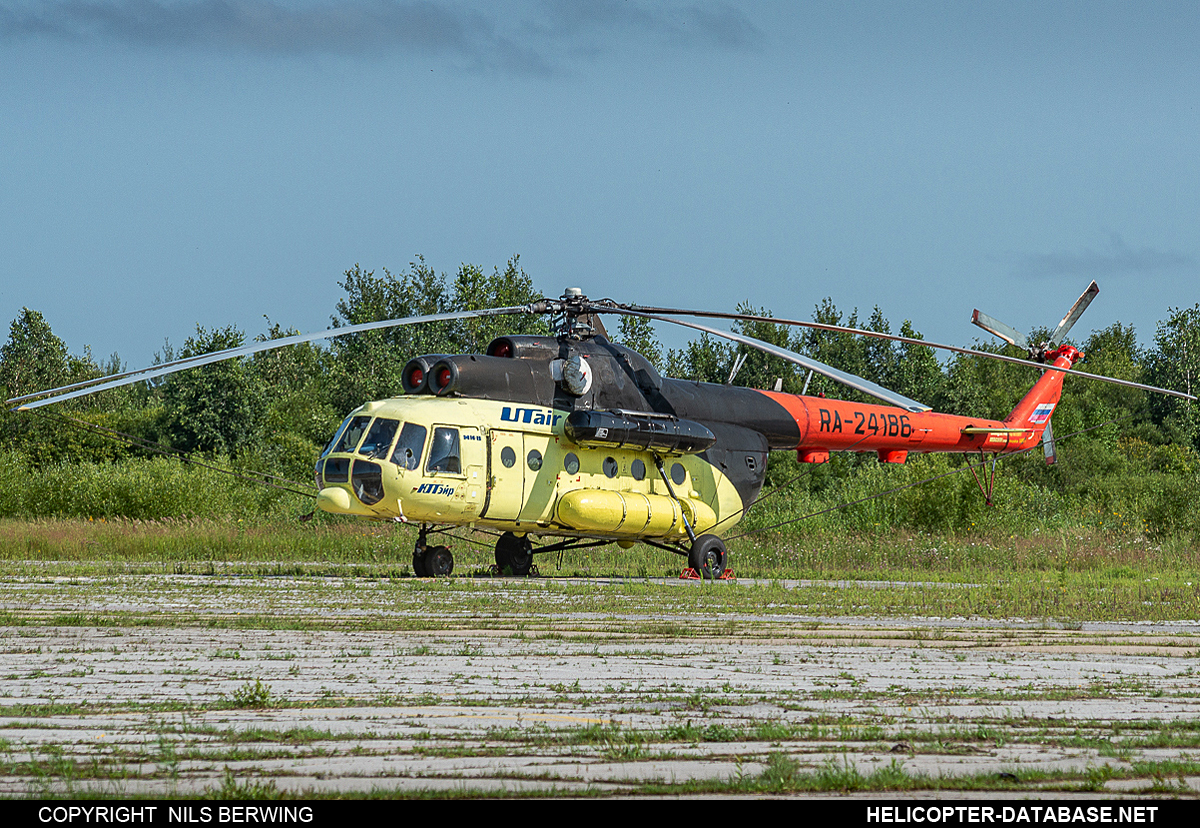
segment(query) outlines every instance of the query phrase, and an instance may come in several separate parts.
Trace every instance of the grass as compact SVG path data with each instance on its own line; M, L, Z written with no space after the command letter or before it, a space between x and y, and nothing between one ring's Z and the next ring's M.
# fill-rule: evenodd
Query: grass
M3 574L30 601L0 612L0 623L13 627L30 624L83 627L194 626L218 629L318 629L411 631L468 629L484 618L495 631L555 638L587 637L597 630L635 632L644 636L668 639L712 636L712 627L686 622L689 616L719 617L723 633L770 638L772 617L802 615L1023 619L1045 632L1056 631L1063 647L1089 622L1196 620L1200 615L1200 601L1183 576L1105 580L1088 573L1049 578L1037 572L1002 578L976 571L978 585L960 589L919 583L882 588L854 581L793 586L777 580L741 585L629 581L606 583L546 580L534 583L465 578L433 582L401 577L309 577L263 581L239 589L225 601L220 581L173 580L127 583L125 575L95 575L73 583L43 567L35 580L18 564L18 575ZM1146 635L1144 644L1166 651L1197 646L1192 638ZM954 635L936 628L904 631L903 636L921 642L941 642ZM274 613L269 604L298 599L313 607L313 614ZM54 611L52 595L76 597L90 610ZM109 607L106 597L116 589L128 589L135 603ZM1018 628L995 632L998 639L1029 637ZM343 591L351 583L357 587L352 607ZM215 657L237 661L236 653L215 652ZM830 635L845 639L847 632L830 630ZM195 609L170 605L170 598Z
M338 798L346 792L308 790L293 792L279 785L289 774L277 772L269 779L254 765L269 759L331 759L338 755L389 755L465 760L505 756L546 756L563 747L572 748L575 763L613 762L622 765L695 757L680 748L697 743L715 744L706 760L733 762L735 771L723 777L693 778L671 784L605 778L604 795L905 791L1104 791L1111 781L1131 782L1145 792L1194 797L1195 792L1179 780L1200 773L1200 761L1195 757L1161 760L1132 757L1133 747L1123 750L1126 758L1092 763L1076 769L1012 766L1006 770L933 775L906 767L914 754L955 756L1001 745L994 728L954 729L931 732L923 728L882 728L846 719L839 727L761 722L741 729L718 724L660 729L605 725L560 729L534 727L494 729L479 737L397 745L396 736L382 732L337 733L310 729L222 729L184 719L175 726L158 720L149 737L136 746L114 745L102 754L83 758L58 745L45 745L21 760L6 746L6 774L29 778L32 794L65 798L129 794L125 787L135 782L160 781L159 796L237 799ZM378 781L356 797L399 798L430 796L494 795L495 790L467 785L447 791L417 786L392 787ZM220 782L195 790L178 788L182 765L225 765ZM1017 732L1002 742L1008 747L1064 737L1065 726ZM1138 722L1132 729L1164 736L1194 729L1194 722ZM1107 722L1076 722L1073 730L1098 735L1113 730ZM543 790L507 791L512 796L545 796ZM511 779L541 779L510 770ZM892 745L913 746L897 755ZM721 752L721 744L728 744L736 753ZM562 791L579 795L578 787Z
M675 590L667 600L680 611L737 611L744 608L845 615L897 614L1048 619L1069 626L1084 621L1200 620L1200 550L1183 540L1150 541L1141 536L1116 540L1095 532L1011 538L982 534L940 537L891 531L850 535L817 532L804 536L747 537L731 544L733 566L739 577L769 581L750 590L727 589L727 584L695 584L696 590ZM402 526L333 520L308 522L223 520L99 521L72 520L0 521L0 575L54 579L154 572L183 575L300 576L408 580L414 531ZM545 591L610 610L635 603L639 595L662 593L664 587L647 582L645 577L675 579L683 567L681 557L641 545L626 551L614 547L567 553L559 570L556 555L540 563ZM448 585L426 582L408 587L426 597L491 574L491 536L462 534L453 545L458 576ZM604 576L626 582L608 587L555 585L554 576ZM479 594L476 604L505 616L512 607L502 589ZM785 590L780 582L797 580L846 581L835 588L825 583ZM893 587L881 590L864 581L889 581ZM80 622L104 623L97 615ZM687 633L664 628L663 634Z
M384 798L784 793L814 791L1106 791L1119 782L1149 793L1191 796L1178 780L1200 774L1200 725L1190 719L1112 722L1051 719L1043 703L1130 698L1179 700L1200 645L1192 631L1123 628L1119 634L1095 628L1093 622L1197 620L1198 553L1186 541L1062 532L1015 537L989 532L940 537L898 531L746 537L731 546L741 583L679 582L676 556L649 548L581 552L539 562L543 574L604 575L611 579L492 579L490 549L453 540L458 577L431 581L410 576L412 531L406 527L338 521L54 521L0 521L0 582L5 584L2 690L0 760L7 782L43 796L135 796L149 784L157 796L255 798L339 795L288 788L289 775L339 757L385 757L391 762L529 757L531 764L503 769L497 786L423 772L420 780L361 779L354 795ZM203 651L161 673L188 693L64 697L61 687L122 682L121 670L136 668L127 642L180 628L204 631ZM1013 654L1038 648L1085 652L1098 645L1157 655L1174 683L1143 675L1042 683L1020 673ZM883 688L869 671L829 662L839 647L903 650L902 671L920 676L931 653L950 665L985 660L994 673L976 684L929 682ZM913 761L1010 751L1049 745L1084 757L1075 768L931 775L914 769ZM419 712L390 727L371 721L378 712L426 707L456 707L464 720L514 708L534 716L566 710L600 723L550 727L528 722L485 730L423 729ZM598 669L617 656L648 665L640 678L564 678L553 673L563 652L584 653ZM674 782L636 781L632 768L664 760L720 764L737 770ZM1007 619L997 627L895 622L870 626L811 620L815 616ZM712 675L667 679L678 646L694 647L711 641ZM100 741L74 740L67 718L111 716L127 721L128 733ZM501 638L544 667L492 685ZM764 657L746 669L774 680L756 686L745 672L721 672L721 651L740 644L761 647ZM565 783L537 768L563 764L614 767L602 786ZM328 654L322 678L303 685L314 665L305 640L349 632ZM103 648L98 661L89 650L34 640L48 627ZM307 710L345 710L347 729L307 724ZM404 684L407 668L417 663L443 668L431 684ZM924 712L942 706L981 712L939 719ZM377 686L355 677L384 662ZM62 727L66 740L30 738ZM386 632L390 637L355 638L358 630Z

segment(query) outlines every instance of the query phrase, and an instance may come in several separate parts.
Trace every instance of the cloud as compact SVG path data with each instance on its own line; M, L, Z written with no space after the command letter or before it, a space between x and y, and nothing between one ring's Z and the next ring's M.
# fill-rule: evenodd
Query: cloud
M466 58L470 68L496 68L515 73L548 74L556 61L548 56L560 52L613 51L637 39L685 47L752 48L762 41L762 33L738 10L723 4L696 4L661 7L622 0L587 0L577 3L469 4L427 0L129 0L0 0L0 42L38 38L98 43L114 42L153 47L186 47L282 54L320 52L355 54L384 50L407 51Z
M537 53L496 35L495 24L481 13L456 5L420 0L360 0L356 2L265 0L55 0L37 5L0 1L0 41L45 37L79 42L108 43L114 42L151 47L191 47L249 52L295 54L318 52L353 54L391 50L466 57L472 63L482 62L517 71L543 73L549 68Z
M1095 251L1087 249L1077 253L1059 252L1040 254L1024 254L1012 253L988 257L992 260L1010 265L1013 275L1037 278L1060 276L1080 276L1093 278L1147 273L1175 269L1195 269L1198 262L1191 256L1175 251L1164 251L1146 247L1135 248L1127 246L1119 234L1111 233L1107 251Z
M765 41L764 34L756 27L737 9L721 5L713 7L694 6L687 9L686 13L693 23L692 32L715 45L734 50L756 48Z
M148 45L185 44L270 50L304 51L320 47L336 51L364 49L390 41L397 45L426 45L432 48L462 48L467 40L465 22L435 5L423 2L372 2L338 6L332 4L301 7L278 2L245 0L53 0L39 5L6 3L0 9L5 21L4 32L11 39L27 36L50 36L77 41L115 41Z
M756 49L764 40L764 34L738 9L722 3L694 3L685 5L641 4L627 0L590 0L568 3L546 0L539 7L540 21L531 21L530 26L558 41L578 47L582 39L597 49L611 48L614 39L625 41L641 39L679 47L716 47L733 50Z

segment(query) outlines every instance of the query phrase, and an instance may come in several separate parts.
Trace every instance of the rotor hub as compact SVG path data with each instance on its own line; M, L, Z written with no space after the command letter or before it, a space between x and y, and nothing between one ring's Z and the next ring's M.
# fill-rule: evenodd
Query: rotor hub
M1043 351L1042 356L1040 361L1053 363L1061 357L1067 359L1071 365L1084 359L1085 354L1073 346L1069 345L1062 345L1056 349Z
M533 311L552 314L551 325L556 335L573 339L586 339L598 334L593 316L592 303L579 287L568 287L557 300L544 299L531 306Z

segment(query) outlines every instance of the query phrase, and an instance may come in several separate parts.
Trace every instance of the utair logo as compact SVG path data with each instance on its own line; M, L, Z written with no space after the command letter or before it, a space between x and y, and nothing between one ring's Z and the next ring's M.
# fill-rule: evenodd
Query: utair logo
M535 408L513 407L507 407L502 408L501 420L509 422L552 426L556 425L563 415L555 413L551 410Z
M420 494L442 495L448 497L454 494L455 488L439 483L426 483L413 488L413 493Z

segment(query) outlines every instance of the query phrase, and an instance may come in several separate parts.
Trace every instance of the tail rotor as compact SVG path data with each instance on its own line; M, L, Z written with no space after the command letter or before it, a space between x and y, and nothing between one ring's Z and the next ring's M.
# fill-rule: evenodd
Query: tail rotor
M976 309L973 313L972 323L1013 345L1025 349L1032 360L1047 362L1049 357L1056 352L1069 332L1099 292L1098 284L1094 280L1073 305L1054 330L1047 341L1032 345L1027 337L1004 323ZM1056 444L1051 423L1047 418L1042 435L1042 442L1046 465L1054 465L1057 460Z
M1005 341L1028 352L1030 359L1045 363L1048 354L1059 347L1069 332L1099 292L1098 284L1094 280L1070 309L1054 330L1048 341L1032 345L1027 337L1008 325L976 309L972 316L972 323Z

